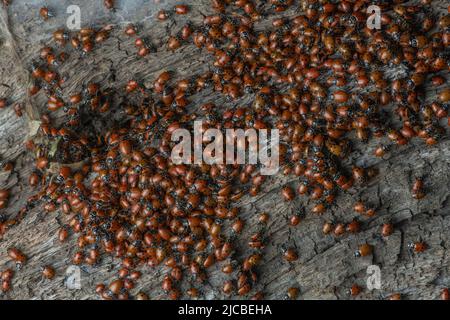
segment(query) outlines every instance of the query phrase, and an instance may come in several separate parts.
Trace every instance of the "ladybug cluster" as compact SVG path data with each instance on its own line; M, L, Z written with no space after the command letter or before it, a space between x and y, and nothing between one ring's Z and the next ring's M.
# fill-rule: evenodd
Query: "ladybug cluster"
M26 142L26 148L36 157L35 167L28 184L37 189L15 219L0 219L0 238L37 206L50 214L59 211L67 218L58 233L59 241L76 241L78 249L72 259L73 264L95 266L105 254L120 258L123 264L111 283L97 285L95 290L102 299L148 299L151 294L132 291L144 272L158 268L166 271L161 287L170 299L203 297L199 286L207 280L210 268L217 263L228 278L219 290L228 295L259 299L264 298L264 292L255 290L258 280L258 266L263 260L266 239L263 227L249 239L244 257L237 254L236 239L245 227L237 202L243 195L257 196L268 178L261 174L259 165L174 164L171 160L172 134L178 128L192 129L194 120L203 119L203 129L278 129L280 133L280 162L283 174L297 177L295 186L283 186L281 198L291 202L297 197L308 197L312 206L303 214L321 215L335 203L338 194L363 185L377 174L376 169L342 165L355 142L380 141L373 157L383 157L392 147L405 145L415 138L430 146L437 144L450 124L450 89L446 81L450 68L450 13L438 18L428 0L414 6L403 1L253 0L211 0L213 14L205 16L201 24L186 23L176 34L168 36L165 49L170 55L184 46L197 46L208 59L211 71L188 78L178 79L176 72L164 71L148 86L131 74L125 86L111 90L111 84L89 81L70 93L64 86L67 78L57 70L72 57L93 55L117 30L110 25L100 28L85 27L78 31L56 30L51 43L42 48L30 68L33 84L29 90L30 98L44 94L47 98L46 111L40 118L39 138ZM190 97L204 90L219 92L231 103L250 95L251 104L229 108L209 103L193 108ZM134 40L138 59L148 58L157 49L141 36L140 28L130 23L119 33ZM325 222L322 233L338 237L345 233L356 234L361 228L358 219L350 222ZM158 23L195 12L190 6L181 4L155 14ZM374 3L381 9L381 29L369 29L367 8ZM96 127L90 118L105 117L111 114L121 114L114 127ZM426 197L424 178L416 178L410 195L418 200ZM377 210L355 198L354 211L368 217L375 216ZM294 265L299 253L287 243L279 256ZM18 248L9 248L8 255L19 265L26 263L26 257ZM372 255L372 245L363 242L355 251L355 258ZM13 271L2 272L2 289L8 292ZM379 228L383 238L391 235L395 226L388 221ZM437 100L427 103L425 86L437 89ZM0 209L8 205L9 191L0 189ZM57 272L50 266L43 266L42 275L50 280ZM401 67L405 72L393 77L385 75L389 67ZM426 243L418 242L410 246L417 254L426 250ZM39 12L44 20L52 19L51 9L43 8ZM289 218L290 226L299 225L301 214ZM288 298L298 298L298 287L287 291ZM270 215L261 213L259 224L266 225ZM116 1L104 0L105 6L113 11ZM64 115L62 125L53 120L55 114ZM8 106L8 99L0 99L0 109ZM361 289L354 284L350 294L357 295ZM264 29L256 27L263 21L272 21ZM183 281L190 286L185 292L180 289ZM448 290L441 295L448 299ZM270 217L277 220L275 211Z

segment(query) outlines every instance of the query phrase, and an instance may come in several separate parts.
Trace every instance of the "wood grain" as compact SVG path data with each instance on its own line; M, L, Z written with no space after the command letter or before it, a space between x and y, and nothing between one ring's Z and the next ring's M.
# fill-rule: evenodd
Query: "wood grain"
M298 286L301 291L301 299L349 299L348 290L354 282L366 288L367 266L375 264L381 268L382 289L371 291L364 289L357 299L383 299L395 292L400 292L406 299L437 299L442 287L450 287L450 240L448 231L450 227L450 140L447 135L437 146L427 147L420 141L413 140L409 145L397 148L382 160L372 156L375 147L386 140L355 144L353 152L344 164L348 165L352 162L379 169L379 175L369 183L347 193L340 194L335 205L322 216L310 214L311 205L306 198L297 197L293 202L286 203L281 200L280 189L287 184L295 185L297 178L278 175L271 177L257 197L244 196L240 201L241 216L246 222L243 234L237 240L242 251L237 255L244 256L247 238L259 228L257 217L260 212L267 212L271 217L266 229L268 242L264 252L264 260L258 270L261 279L253 291L262 290L268 299L283 299L289 286ZM142 81L148 88L162 70L173 70L179 79L208 71L207 55L192 45L186 45L173 54L164 48L168 33L178 31L188 19L194 23L202 21L202 14L212 13L208 0L196 1L190 17L177 17L175 22L155 23L154 14L161 8L170 7L175 1L162 1L156 4L150 1L120 2L116 12L106 12L100 1L77 1L82 9L83 24L97 26L109 23L116 27L111 36L94 54L83 57L76 53L59 70L68 77L63 89L65 99L90 80L101 81L120 91L131 77ZM28 108L24 118L16 118L12 106L0 111L0 160L15 162L14 172L0 172L0 187L13 188L10 204L3 214L14 216L33 192L27 185L28 176L33 169L32 157L24 150L23 142L29 139L30 120L37 119L37 114L45 111L45 98L43 93L29 100L26 94L29 83L28 70L40 47L46 43L52 43L51 34L56 28L65 26L67 1L59 1L54 6L56 17L44 23L37 14L44 1L14 2L10 7L1 9L0 20L0 96L7 96L10 103L19 102ZM21 224L10 230L0 242L0 270L13 266L7 257L6 250L12 246L20 248L30 259L13 279L13 289L6 294L0 293L0 299L97 299L94 289L96 283L111 280L118 268L119 260L104 256L98 266L81 268L81 290L70 290L65 286L66 270L71 265L70 258L76 250L75 240L61 245L57 240L58 220L65 222L67 218L58 213L46 214L42 209L36 208L30 212ZM356 235L348 235L338 238L321 234L324 221L339 221L348 222L357 217L351 208L358 197L377 207L377 215L372 218L359 218L362 223L362 232ZM125 36L122 30L129 21L138 21L142 36L146 35L158 50L145 58L138 58L132 39ZM143 290L153 299L164 298L160 285L165 269L144 267L142 277L133 293ZM218 265L210 269L208 282L200 287L206 299L226 299L217 288L225 280ZM222 95L207 90L194 96L190 108L212 101L218 106L232 106ZM421 201L413 200L410 191L415 176L426 176L427 197ZM300 259L290 266L281 258L282 246L286 244L297 247ZM364 241L376 246L373 255L363 258L355 258L353 253ZM408 243L423 239L430 248L419 256L408 251ZM381 223L388 220L394 221L396 231L388 239L379 237ZM39 268L47 263L55 267L58 275L52 280L42 280ZM289 227L288 216L303 209L306 214L298 227ZM249 104L254 96L248 95L232 103L239 105ZM433 7L446 10L446 1L433 1ZM113 123L114 119L94 118L100 125ZM435 88L427 91L427 100L432 101L436 93ZM270 20L263 20L257 26L261 31L270 24ZM400 70L390 70L389 74L394 77ZM283 13L288 16L296 15L295 10Z

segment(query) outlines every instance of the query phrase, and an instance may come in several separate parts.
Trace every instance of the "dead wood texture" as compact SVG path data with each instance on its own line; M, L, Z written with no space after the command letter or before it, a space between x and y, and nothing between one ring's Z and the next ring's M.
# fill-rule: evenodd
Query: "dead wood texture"
M336 205L323 216L315 216L309 213L311 204L301 197L288 204L280 199L280 191L283 186L295 183L296 178L277 175L271 178L257 197L244 196L240 201L241 215L246 222L243 235L239 239L242 248L246 247L246 239L259 228L256 215L264 211L271 215L267 230L269 240L265 251L264 260L259 269L260 282L255 289L263 291L268 299L282 299L290 286L300 287L302 299L348 299L348 288L355 282L364 288L358 299L382 299L397 291L408 299L437 299L442 288L450 286L450 193L450 140L447 135L438 145L427 148L420 140L395 149L384 160L373 157L374 148L383 140L356 145L350 159L364 166L375 166L381 174L357 191L340 194ZM154 15L159 9L172 6L174 1L119 1L116 12L110 12L103 8L102 1L78 0L82 13L82 24L97 26L111 22L117 29L95 54L81 58L76 52L61 69L68 79L63 88L66 96L88 81L110 81L114 88L122 89L131 76L142 80L148 88L162 70L174 70L178 79L207 71L207 56L192 45L186 45L175 53L167 52L165 44L168 34L179 30L186 20L200 23L203 14L213 13L208 0L195 1L192 5L192 15L163 23L155 23ZM15 169L11 172L0 172L0 187L13 188L9 207L2 213L14 216L33 192L28 186L27 179L33 167L32 158L24 149L23 142L29 139L30 128L38 113L45 111L45 98L43 94L29 100L26 94L29 83L28 71L32 61L38 54L37 50L45 43L52 43L51 32L65 26L66 7L74 1L24 1L16 0L7 8L0 8L0 95L8 98L11 106L0 111L0 161L14 161ZM0 293L0 299L97 299L94 289L96 283L106 282L114 277L118 268L118 259L104 258L99 266L83 268L81 273L82 289L70 291L64 284L65 273L70 264L70 258L76 250L75 240L62 245L57 241L58 219L67 219L56 213L48 214L37 208L30 212L21 224L11 229L0 243L0 269L13 266L7 257L6 250L12 246L18 247L29 257L29 261L14 277L12 290L6 294ZM339 221L348 222L357 217L351 208L358 197L377 207L377 216L361 220L363 229L361 233L338 238L321 234L324 221ZM125 36L122 30L131 21L140 23L142 34L146 34L158 50L145 58L138 58L132 39ZM164 297L160 285L164 272L162 268L144 268L143 277L134 291L143 290L155 299ZM201 287L206 299L226 299L217 289L224 280L219 265L209 272L209 282ZM381 289L372 291L366 290L367 266L377 264L381 269ZM413 200L410 191L415 176L424 176L428 195L421 201ZM218 107L227 103L223 97L209 90L195 96L193 105L214 101ZM294 246L299 250L299 260L293 265L287 264L281 257L282 244ZM372 256L356 259L353 253L364 241L376 246ZM407 244L421 239L428 244L429 249L420 255L410 254ZM395 226L395 233L384 240L379 236L381 223L391 219ZM53 7L56 17L44 23L38 13L44 2ZM53 281L42 279L39 268L47 264L53 265L58 273ZM305 210L306 216L297 227L289 227L288 218L292 213ZM15 102L21 102L27 111L23 118L17 118L12 107ZM447 2L443 1L432 1L435 8L446 10ZM248 103L253 98L249 95L239 100L236 105ZM257 27L263 29L271 21L261 21ZM431 102L436 91L430 88L428 95ZM296 15L292 9L284 15Z

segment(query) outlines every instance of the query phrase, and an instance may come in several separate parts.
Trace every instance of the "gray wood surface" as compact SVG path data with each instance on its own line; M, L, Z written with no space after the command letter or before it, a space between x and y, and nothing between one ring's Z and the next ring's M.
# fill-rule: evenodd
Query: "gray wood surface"
M363 287L363 292L355 299L383 299L395 292L399 292L407 299L437 299L442 288L450 286L450 214L450 140L447 134L438 144L429 148L415 138L409 145L396 148L383 159L374 158L373 152L377 145L388 140L372 140L365 144L357 144L346 165L352 161L379 169L380 174L366 185L339 195L336 204L321 217L310 213L311 205L306 198L297 197L292 203L281 200L280 189L287 184L295 185L296 177L279 175L270 178L257 197L244 196L240 201L241 216L246 222L243 234L237 240L244 249L249 238L258 228L257 215L266 211L271 217L266 231L269 239L264 252L264 261L258 269L260 280L254 291L262 290L268 299L282 299L290 286L300 287L300 299L349 299L348 290L354 282ZM0 95L8 98L10 107L0 110L0 161L14 161L14 172L0 172L0 188L13 188L9 207L0 213L14 216L33 192L26 181L33 168L33 157L24 150L23 142L29 139L30 130L39 113L45 111L45 97L42 93L30 100L26 94L29 83L29 66L43 44L52 43L51 34L55 29L64 26L67 15L65 9L69 3L79 4L82 10L83 25L101 26L108 22L116 27L111 36L93 55L81 57L75 52L59 71L68 76L63 91L66 98L81 84L91 81L109 81L114 73L116 81L110 85L114 88L123 88L132 75L149 87L162 70L173 70L178 79L207 71L207 55L192 45L185 45L175 53L167 52L165 45L168 33L178 31L187 19L193 22L200 22L203 14L212 13L208 0L195 1L191 15L162 23L155 22L154 15L159 9L173 5L174 1L120 1L116 12L107 12L100 1L45 1L56 12L56 17L44 23L37 15L43 1L13 1L10 8L0 8ZM100 265L81 269L81 290L69 290L65 284L66 271L76 247L75 240L62 245L57 241L58 217L64 222L68 218L56 213L47 214L37 207L30 212L21 224L11 229L0 242L0 270L13 266L5 251L12 246L19 247L30 259L12 280L13 289L6 294L0 293L0 299L97 299L94 289L96 283L107 282L115 277L119 260L104 256ZM162 267L155 268L143 267L143 277L132 292L144 291L153 299L164 298L160 284L166 270ZM158 51L144 58L137 58L133 40L123 35L123 28L131 21L140 21L141 35L147 35ZM321 234L324 221L348 222L357 216L362 224L362 233L337 237ZM205 298L227 298L217 289L225 280L218 264L209 271L209 282L201 287ZM374 264L381 268L382 289L370 291L366 287L367 267ZM359 217L351 208L358 197L378 208L374 218ZM415 176L424 176L427 192L425 199L418 201L412 198L410 190ZM223 96L207 90L193 97L194 102L202 104L213 100L218 107L225 103ZM299 253L299 260L291 266L282 259L281 247L284 243L296 247ZM353 252L365 241L375 246L374 254L364 258L355 258ZM430 247L423 254L411 254L407 247L409 243L421 239ZM379 238L381 223L388 219L395 223L395 232L386 239ZM54 266L58 275L52 280L43 280L39 268L47 264ZM306 216L297 227L288 226L288 217L298 210L305 210ZM17 118L11 105L20 101L27 110L25 117ZM437 9L446 10L448 3L444 0L431 3ZM236 105L248 103L253 98L249 95L237 101ZM427 94L427 100L432 101L437 91L431 88ZM267 20L259 23L257 27L262 29L271 23ZM291 9L285 15L296 15Z

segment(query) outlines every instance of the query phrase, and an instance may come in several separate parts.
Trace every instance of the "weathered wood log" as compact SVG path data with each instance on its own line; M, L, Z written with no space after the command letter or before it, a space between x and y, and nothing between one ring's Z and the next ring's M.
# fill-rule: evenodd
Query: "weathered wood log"
M409 145L395 149L383 159L374 158L373 151L380 142L371 140L366 144L356 144L350 158L359 164L379 168L379 175L357 190L340 194L335 205L322 216L316 216L311 213L311 204L304 198L299 197L288 203L281 200L280 189L298 179L279 174L270 178L259 195L253 198L247 195L240 200L241 216L246 222L243 234L238 239L241 248L246 248L249 235L259 228L257 217L260 212L266 212L271 216L267 227L268 239L263 262L258 269L260 280L255 290L262 290L268 299L282 299L290 286L300 287L300 299L349 299L348 290L355 282L364 288L358 299L382 299L397 291L408 299L438 299L441 288L450 286L450 200L450 140L447 135L438 145L427 147L420 141L413 140ZM116 27L107 41L94 54L83 57L71 52L71 59L61 67L61 73L69 75L64 87L64 94L69 95L89 81L110 82L113 89L121 90L132 75L149 87L161 70L173 70L179 78L200 74L208 69L205 54L192 45L186 45L174 53L167 51L165 44L169 32L180 29L187 17L177 17L175 26L171 21L160 23L154 21L154 13L170 3L148 5L147 1L142 1L141 7L122 4L115 13L104 10L101 1L85 1L82 11L83 24L103 25L106 21ZM7 96L10 106L17 101L26 106L27 114L22 119L15 116L12 106L0 111L0 161L14 161L15 167L12 172L0 172L0 188L11 188L10 204L3 214L14 217L33 191L26 182L34 166L32 156L25 151L23 143L30 138L30 123L39 119L38 113L45 113L45 100L42 94L31 99L26 96L29 83L28 70L42 43L52 43L51 33L57 28L65 25L67 0L55 7L56 17L44 23L39 16L39 5L14 2L9 8L0 10L0 97ZM14 266L5 253L10 246L19 247L28 257L28 261L12 280L13 289L5 294L0 293L0 299L97 299L94 289L96 283L107 282L114 277L119 261L105 256L98 266L81 268L81 289L68 289L66 272L71 265L70 258L77 249L74 240L59 244L57 233L60 221L67 221L67 217L57 213L45 214L41 208L34 208L19 225L12 228L0 242L0 269ZM123 29L130 20L139 21L143 36L147 35L158 51L144 58L137 57L133 41L123 34ZM153 299L164 298L160 285L165 269L144 267L142 278L133 292L144 291ZM354 218L361 220L362 232L356 235L332 236L321 233L324 221L350 222ZM218 265L209 270L209 282L199 286L206 299L227 298L216 289L225 281ZM219 107L227 103L223 96L208 90L194 96L192 108L212 100ZM381 270L381 289L370 291L366 287L368 265L378 265ZM351 209L358 197L375 206L377 214L370 218L361 217ZM419 201L412 197L410 189L415 176L424 176L428 195ZM192 22L201 22L203 14L212 13L208 0L200 0L193 6ZM300 259L291 265L282 259L282 247L285 243L297 247ZM373 255L356 259L354 252L360 244L366 242L374 246ZM421 239L430 246L423 254L415 254L408 250L408 244ZM393 222L396 231L386 239L380 236L380 224L388 220ZM43 279L39 270L42 265L53 265L57 276L52 280ZM290 227L287 220L291 214L303 210L306 214L298 226ZM433 1L433 7L446 11L446 1ZM237 101L236 105L248 104L253 97L249 95ZM431 88L426 96L430 102L436 94ZM257 27L263 29L271 21L262 21ZM284 14L290 16L297 14L292 10ZM93 119L102 124L105 119Z

